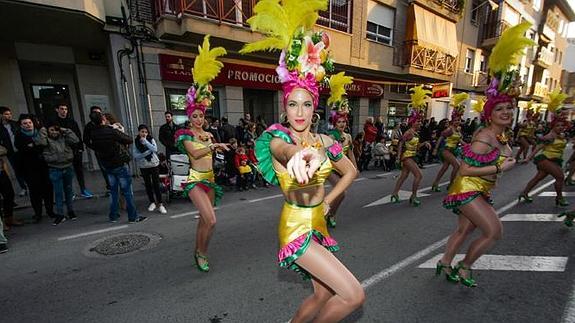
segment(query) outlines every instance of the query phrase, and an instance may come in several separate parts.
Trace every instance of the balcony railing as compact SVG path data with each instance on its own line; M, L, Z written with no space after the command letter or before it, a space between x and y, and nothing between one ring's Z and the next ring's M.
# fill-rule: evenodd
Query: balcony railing
M441 51L425 47L418 45L417 41L405 41L405 57L404 64L408 66L424 70L449 76L453 75L455 72L456 62L456 58Z
M481 29L480 31L481 35L480 39L483 41L500 37L503 32L508 28L511 27L510 24L502 20L500 20L494 23L485 23Z
M488 86L490 80L489 75L487 72L478 70L474 72L473 77L474 75L473 86L479 88Z
M545 67L548 67L552 65L554 60L554 54L552 51L545 47L541 47L537 57L536 63L537 62Z
M533 95L534 96L541 98L546 98L548 94L548 86L540 82L536 82L535 85Z
M155 16L156 20L168 16L180 17L184 14L214 20L223 23L228 23L248 27L246 22L253 14L253 8L259 0L155 0ZM338 30L350 33L352 24L351 14L352 10L352 0L330 0L328 10L319 12L319 17L317 24Z
M432 1L444 8L453 13L457 14L461 14L463 7L464 9L465 1L463 0L434 0Z

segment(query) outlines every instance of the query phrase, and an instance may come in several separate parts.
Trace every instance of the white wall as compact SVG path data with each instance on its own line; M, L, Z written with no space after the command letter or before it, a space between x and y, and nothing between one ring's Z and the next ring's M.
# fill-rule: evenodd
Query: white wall
M22 80L17 60L12 58L0 57L0 83L0 106L6 106L11 108L13 112L13 117L17 118L19 114L28 112L28 109L22 83Z

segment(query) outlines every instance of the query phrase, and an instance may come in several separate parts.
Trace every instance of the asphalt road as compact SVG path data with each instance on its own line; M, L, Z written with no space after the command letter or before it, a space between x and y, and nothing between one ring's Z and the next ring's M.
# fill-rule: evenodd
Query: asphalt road
M79 219L53 227L48 221L15 229L9 234L10 251L0 256L0 322L287 322L305 296L311 293L311 283L302 281L296 273L279 268L276 263L277 243L276 228L282 201L278 188L261 189L244 192L231 192L225 195L217 214L218 224L209 251L211 269L210 273L201 273L194 267L193 254L196 221L192 204L182 199L168 205L169 215L148 214L142 192L137 200L142 214L151 216L150 221L128 226L125 213L118 224L107 224L107 199L82 200L75 203ZM354 322L575 322L575 228L569 230L550 215L536 221L504 221L504 238L487 254L501 256L490 262L487 256L483 269L474 271L479 287L472 289L446 282L443 277L434 277L434 269L422 267L443 251L445 239L455 227L457 217L440 206L445 193L430 193L429 187L438 169L437 165L424 168L422 206L418 208L408 206L407 202L367 206L391 194L395 173L383 174L379 171L365 171L350 189L339 213L338 227L331 230L341 247L337 255L363 283L367 291L367 301L362 308L345 321ZM527 214L557 214L563 209L555 207L552 196L535 196L535 203L514 205L517 196L535 171L534 164L519 166L502 176L494 193L495 205L501 216L512 215L521 220ZM101 256L93 249L98 242L117 235L139 233L152 242L146 248L121 255ZM551 195L553 184L538 189L545 195ZM19 218L31 217L29 208L17 212ZM410 180L403 188L409 190ZM575 198L568 198L575 206ZM550 177L541 184L550 183Z

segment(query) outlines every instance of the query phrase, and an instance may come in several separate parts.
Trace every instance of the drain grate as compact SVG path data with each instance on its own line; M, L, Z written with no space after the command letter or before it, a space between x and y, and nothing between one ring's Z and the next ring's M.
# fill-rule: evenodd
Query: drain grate
M153 247L158 243L161 238L159 235L139 232L132 232L134 233L118 234L100 239L90 244L87 249L87 254L91 256L110 256L123 255L140 250L148 249Z

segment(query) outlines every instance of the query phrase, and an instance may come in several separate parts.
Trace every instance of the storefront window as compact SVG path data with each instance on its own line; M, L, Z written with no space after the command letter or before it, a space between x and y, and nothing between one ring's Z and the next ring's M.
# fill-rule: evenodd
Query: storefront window
M387 128L393 128L397 124L402 122L402 120L407 119L409 111L408 110L408 103L404 102L395 102L391 101L389 103L387 120L388 120Z

